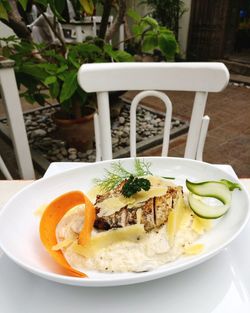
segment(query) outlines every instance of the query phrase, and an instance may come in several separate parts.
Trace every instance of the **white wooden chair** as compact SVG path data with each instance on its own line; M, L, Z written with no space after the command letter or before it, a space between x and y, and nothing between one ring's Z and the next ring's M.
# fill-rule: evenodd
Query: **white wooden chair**
M112 159L112 147L110 117L109 96L109 91L117 91L136 90L141 91L132 101L130 113L130 145L131 157L136 157L136 108L142 98L149 96L153 96L161 98L165 104L167 109L164 129L164 136L162 152L162 156L167 156L168 152L169 140L172 112L172 104L167 95L159 90L188 91L195 91L195 96L189 130L186 144L184 157L194 159L202 160L202 154L209 122L209 117L204 115L205 108L208 92L219 92L227 86L229 79L229 72L223 63L104 63L100 64L85 64L80 67L78 74L78 81L81 88L87 92L97 92L98 116L95 117L97 153L102 160Z
M4 60L0 60L0 92L8 121L9 125L10 132L10 136L12 140L17 161L19 171L21 178L26 179L34 179L35 175L29 146L24 122L22 109L17 86L13 67L14 65L14 61L6 59L2 59ZM1 156L0 157L0 169L4 175L8 179L12 179L12 178Z

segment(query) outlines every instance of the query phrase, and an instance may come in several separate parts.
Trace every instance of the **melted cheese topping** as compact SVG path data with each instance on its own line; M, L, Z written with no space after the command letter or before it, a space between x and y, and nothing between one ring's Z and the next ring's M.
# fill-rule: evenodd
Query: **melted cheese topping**
M124 241L135 242L145 235L144 225L140 224L134 224L136 225L125 226L127 227L116 229L112 229L108 231L99 233L92 237L90 241L87 245L83 246L76 243L72 246L73 251L85 257L92 257L102 249L106 248L114 244L120 243Z
M67 247L75 241L72 239L66 239L62 241L52 247L52 250L55 251L62 250L60 249L65 248Z
M49 204L44 204L42 205L38 208L37 209L34 213L35 215L41 217L43 214L48 205Z
M192 225L192 229L197 233L201 235L203 234L211 228L211 220L198 217L199 216L194 215L194 217Z
M96 205L100 210L98 217L108 216L113 214L117 212L122 208L126 206L129 208L135 207L138 203L145 202L151 198L156 197L164 196L167 192L167 188L170 186L174 186L174 184L168 181L156 176L150 176L146 177L150 182L151 186L149 191L142 190L139 192L128 198L127 198L120 194L119 195L115 194L101 202Z
M196 255L201 253L204 249L204 245L202 244L195 244L190 246L184 247L184 253L187 255Z

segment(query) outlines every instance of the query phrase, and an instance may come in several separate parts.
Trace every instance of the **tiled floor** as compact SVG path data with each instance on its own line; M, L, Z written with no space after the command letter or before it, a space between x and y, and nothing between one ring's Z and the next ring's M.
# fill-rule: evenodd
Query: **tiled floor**
M239 177L250 177L250 89L243 87L231 85L226 88L223 92L217 93L209 94L206 110L206 114L210 116L211 119L208 134L205 145L203 160L207 162L220 164L225 163L232 165ZM169 92L168 94L173 103L173 114L182 118L190 118L194 94L189 92L183 92L179 93L173 92ZM185 145L186 136L184 135L171 142L169 156L183 156ZM144 104L146 104L157 109L163 110L163 106L159 100L148 97L144 100ZM143 153L142 155L160 155L162 147L158 146Z
M211 120L208 134L205 146L203 160L210 163L231 164L234 168L239 177L250 177L250 89L244 87L238 87L230 85L223 92L219 93L209 94L208 99L206 113L210 116ZM195 94L188 92L169 92L168 94L173 103L173 114L182 118L189 119L191 114L193 100ZM17 178L17 170L13 155L13 151L0 137L0 148L1 154L5 154L5 159L10 167L15 178ZM184 135L172 141L170 145L170 156L183 156L185 144L186 136ZM144 103L158 110L163 110L163 106L158 99L150 97L144 99ZM160 155L162 147L158 146L145 152L141 155ZM126 97L131 98L134 93L129 93ZM3 177L0 172L0 179L3 179Z

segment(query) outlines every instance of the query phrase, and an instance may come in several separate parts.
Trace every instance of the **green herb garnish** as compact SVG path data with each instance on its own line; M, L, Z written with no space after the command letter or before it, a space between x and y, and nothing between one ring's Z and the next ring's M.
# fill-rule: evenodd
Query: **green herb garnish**
M126 197L130 197L134 194L142 190L148 191L149 190L151 185L149 180L148 179L135 177L132 175L131 175L122 188L122 190L121 191L125 198Z
M151 163L143 161L138 160L140 159L135 159L134 167L135 171L134 175L138 177L150 175L152 175L152 174L149 169L151 165Z
M145 162L144 160L135 159L134 168L134 172L132 173L127 170L122 166L121 162L116 162L111 164L111 170L106 170L106 174L103 179L95 179L94 183L100 187L100 188L106 192L111 190L113 189L126 179L129 179L131 175L134 177L140 177L144 176L153 175L152 174L149 169L151 164L149 162Z

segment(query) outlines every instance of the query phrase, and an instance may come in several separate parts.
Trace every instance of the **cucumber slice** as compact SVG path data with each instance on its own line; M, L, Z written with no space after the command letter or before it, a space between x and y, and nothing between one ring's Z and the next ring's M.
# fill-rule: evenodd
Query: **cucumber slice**
M227 185L222 182L218 181L219 182L213 181L209 181L197 183L189 182L191 181L186 180L186 185L189 191L194 194L197 195L205 197L210 197L215 198L219 200L224 204L231 203L231 193Z
M239 184L238 183L234 183L230 181L225 179L221 179L220 182L224 184L228 187L230 191L232 191L237 188L237 189L241 190L241 188Z
M214 219L218 218L222 216L227 212L230 207L231 203L231 198L227 200L227 202L223 204L216 206L212 206L207 204L202 201L200 197L198 197L192 193L190 191L188 198L189 205L192 210L193 210L195 214L202 218L210 219Z
M236 188L241 189L239 184L223 179L220 181L209 181L197 183L189 182L191 181L186 180L186 186L190 192L188 198L189 204L192 210L199 216L203 218L214 219L220 217L226 213L230 207L231 203L231 192ZM213 206L209 205L202 201L202 197L209 197L214 198L222 202L222 204L217 206Z

